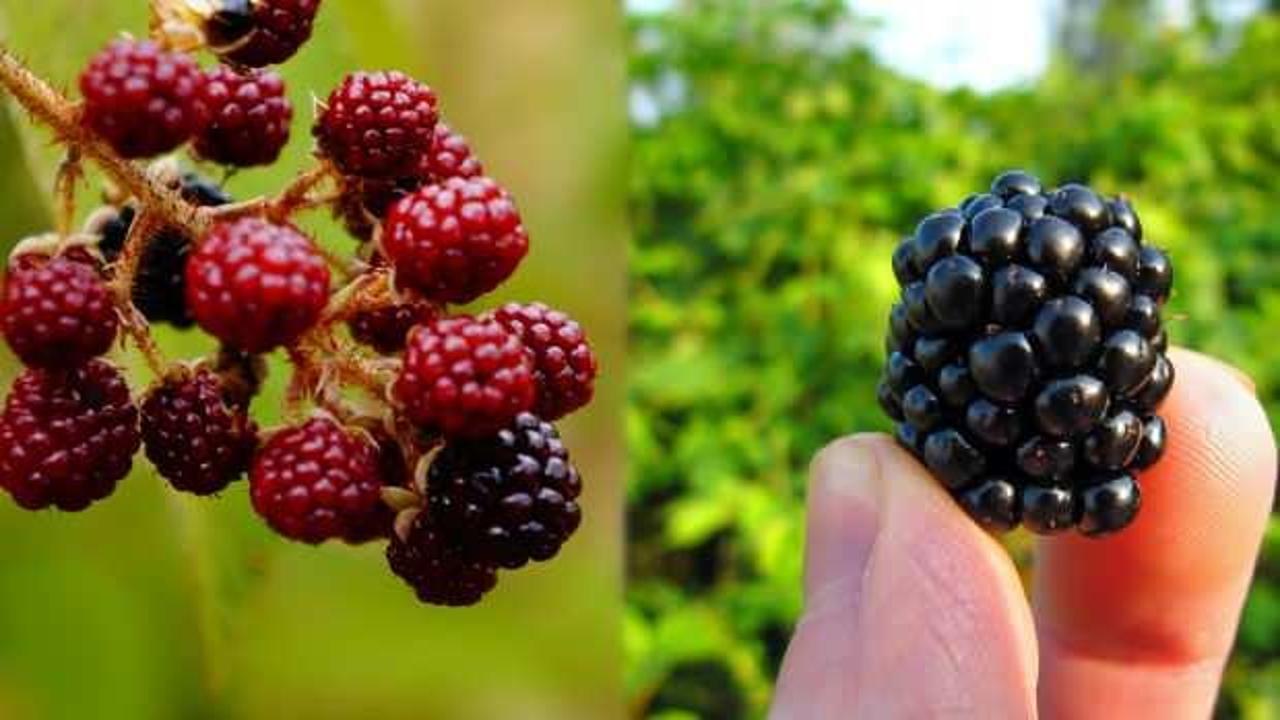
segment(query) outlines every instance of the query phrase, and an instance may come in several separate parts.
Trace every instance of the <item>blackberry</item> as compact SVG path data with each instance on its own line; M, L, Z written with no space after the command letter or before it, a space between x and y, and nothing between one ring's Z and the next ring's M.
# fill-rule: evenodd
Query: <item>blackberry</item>
M141 428L147 456L157 470L175 489L199 495L209 495L220 491L248 469L257 442L256 427L243 406L228 400L228 393L218 376L207 370L181 368L173 372L147 393L141 408Z
M209 47L225 61L237 66L260 67L281 63L291 58L311 36L320 0L213 0L213 11L204 22L204 34Z
M581 512L576 500L581 491L581 481L554 426L530 413L522 413L508 426L489 438L449 441L430 465L427 482L428 510L442 531L458 539L465 554L474 561L510 569L519 568L531 560L544 561L552 558L580 524Z
M119 322L110 292L96 267L65 254L51 258L24 253L13 262L5 278L0 308L3 314L0 324L5 339L16 355L27 365L48 368L66 368L79 365L109 350L116 336Z
M528 251L529 238L518 211L508 192L488 177L466 179L454 177L439 184L429 185L395 202L386 213L380 240L381 249L394 269L397 285L432 300L445 303L467 303L492 290L510 277Z
M320 150L346 175L372 179L396 180L416 174L424 154L430 151L438 118L438 99L432 89L399 72L360 72L349 73L327 98L313 128Z
M27 370L16 378L0 416L0 485L21 507L34 510L54 506L65 511L78 511L111 494L119 481L127 475L140 444L137 410L123 376L114 366L98 358L66 371Z
M459 544L440 531L430 520L428 513L423 512L416 517L405 538L393 535L386 551L386 557L391 570L413 588L419 600L429 604L447 606L468 606L476 603L496 585L497 579L494 566L467 558Z
M416 326L408 334L401 370L390 390L391 397L407 418L424 430L450 436L486 437L508 425L517 415L532 408L536 393L533 362L520 338L495 321L464 316L453 316Z
M1106 198L1080 183L1047 190L1029 173L1011 170L994 179L989 192L971 196L957 208L931 215L893 252L893 269L902 293L890 313L886 365L876 398L896 425L897 440L924 463L974 519L991 530L1004 531L1021 524L1040 534L1075 529L1091 537L1118 531L1134 519L1142 498L1137 473L1157 462L1164 450L1167 426L1156 412L1175 378L1159 313L1172 288L1173 270L1167 254L1143 241L1141 222L1128 200Z
M311 240L292 225L278 225L252 216L216 224L209 230L186 264L186 301L200 327L227 345L246 352L260 353L294 342L317 321L328 299L330 284L328 265Z
M202 96L210 114L210 121L196 136L194 146L196 154L207 160L229 166L246 167L272 164L276 161L289 138L293 109L285 93L285 83L277 73L269 71L255 71L243 73L224 67L219 67L208 72Z
M493 312L492 317L509 331L520 337L533 364L536 389L534 412L547 420L556 420L589 403L594 394L594 383L598 368L597 360L579 324L566 314L541 303L509 303Z
M132 291L132 302L148 321L167 323L179 328L188 328L195 323L185 300L185 268L191 245L190 239L178 230L164 229L151 238L139 264ZM123 248L130 227L136 215L136 209L131 205L126 205L100 227L99 249L108 262L113 262ZM185 200L206 207L219 206L232 202L232 197L211 181L195 173L187 173L182 176L179 189Z
M206 80L194 58L184 54L165 50L153 42L123 39L112 42L92 59L78 79L84 100L83 123L104 139L123 157L131 159L151 157L176 149L202 128L208 119L208 110L201 97Z
M254 458L250 473L250 495L254 509L278 533L291 539L313 544L336 538L352 543L364 542L378 535L372 530L385 516L387 509L381 500L383 458L381 449L366 432L346 428L326 417L316 417L303 424L284 428L270 436Z

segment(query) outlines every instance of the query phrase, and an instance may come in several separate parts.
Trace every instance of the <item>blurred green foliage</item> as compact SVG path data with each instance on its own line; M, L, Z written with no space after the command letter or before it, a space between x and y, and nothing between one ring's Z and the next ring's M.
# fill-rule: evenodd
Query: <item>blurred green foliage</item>
M812 453L838 434L889 427L874 402L886 314L897 292L888 261L894 244L927 212L953 205L1007 167L1025 167L1052 184L1076 180L1133 196L1150 238L1172 252L1179 278L1169 312L1173 341L1225 357L1253 375L1274 421L1280 414L1280 212L1275 189L1280 157L1280 15L1266 11L1237 26L1220 26L1204 16L1189 29L1111 34L1134 46L1102 69L1061 56L1035 86L986 95L936 89L888 71L865 49L865 25L838 0L770 2L686 0L663 12L632 15L631 27L633 123L630 389L627 428L632 474L628 497L630 587L624 637L629 660L627 687L633 714L669 718L761 716L800 603L805 467ZM1224 689L1221 713L1227 717L1280 717L1280 526L1278 522L1268 540Z
M304 547L272 535L252 512L243 482L213 501L176 496L140 458L112 498L81 514L23 512L0 493L0 719L125 718L129 720L423 718L596 718L616 716L620 692L621 418L625 287L625 177L620 160L626 151L624 27L621 9L613 4L565 0L512 3L508 0L324 0L313 40L283 70L295 108L292 142L277 167L239 172L227 183L240 199L272 191L308 164L313 97L322 96L349 70L395 68L415 74L438 89L450 124L468 136L491 174L513 190L532 238L531 252L514 279L482 307L510 299L542 299L575 315L592 336L605 373L594 405L561 427L584 475L584 526L554 562L507 575L484 604L464 611L425 607L386 569L380 545ZM91 54L120 32L145 33L148 0L0 0L0 40L58 86L74 92L75 75ZM0 97L0 253L23 236L50 228L49 191L60 154L50 136ZM286 367L276 362L266 394L254 405L265 426L278 423ZM159 340L173 356L192 357L212 348L206 337L161 329ZM305 226L336 251L351 252L353 242L322 212L305 217ZM99 200L102 178L94 173L80 195L82 216ZM135 390L150 381L135 358L126 352ZM7 386L17 369L0 348L0 385Z

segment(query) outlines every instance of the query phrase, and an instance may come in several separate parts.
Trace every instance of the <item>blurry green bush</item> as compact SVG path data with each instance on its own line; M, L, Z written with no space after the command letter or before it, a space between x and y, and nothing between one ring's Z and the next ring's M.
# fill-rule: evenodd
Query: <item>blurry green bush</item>
M889 427L874 402L885 316L896 291L888 257L895 243L924 213L953 204L1007 167L1025 167L1053 184L1077 179L1134 197L1150 237L1170 250L1178 266L1177 292L1169 311L1174 341L1226 357L1253 374L1274 420L1280 415L1280 211L1275 190L1280 164L1280 14L1264 12L1228 32L1212 23L1125 41L1144 43L1123 68L1085 73L1060 60L1035 87L986 95L933 89L883 68L859 40L865 27L837 0L767 3L690 0L669 11L633 16L631 30L634 138L630 401L627 422L632 478L628 498L630 591L624 639L629 656L628 689L634 714L671 718L760 716L764 711L799 603L805 471L810 454L839 433ZM1224 717L1280 717L1280 527L1277 522L1268 541L1224 690ZM1013 550L1025 558L1025 538Z

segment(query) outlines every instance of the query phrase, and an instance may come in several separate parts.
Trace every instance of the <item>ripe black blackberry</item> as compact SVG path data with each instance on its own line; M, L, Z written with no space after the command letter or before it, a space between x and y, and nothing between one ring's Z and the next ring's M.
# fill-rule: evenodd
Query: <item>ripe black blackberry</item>
M185 268L190 249L190 239L177 230L167 229L159 233L151 239L139 265L132 293L133 303L148 320L154 322L166 322L178 328L190 327L194 321L185 300ZM99 249L108 262L114 262L122 249L137 210L131 205L125 205L98 229L100 234ZM179 190L185 199L202 206L212 207L230 203L233 199L215 183L195 173L186 173L181 177Z
M1084 185L1070 184L1044 193L1038 180L1025 172L1011 171L997 176L988 193L972 196L958 207L927 216L893 254L893 268L903 292L890 313L885 374L877 394L882 407L898 423L897 440L919 458L977 521L991 529L1008 530L1021 523L1035 532L1053 533L1074 527L1086 535L1102 535L1122 529L1137 515L1141 499L1136 473L1156 462L1164 450L1165 423L1155 412L1174 381L1159 313L1171 290L1173 268L1164 252L1142 242L1141 222L1127 200L1104 198Z
M448 441L430 466L427 485L428 509L440 532L457 539L470 561L515 570L531 560L544 561L554 557L580 524L581 512L576 500L581 491L581 481L554 426L530 413L522 413L506 428L489 438Z

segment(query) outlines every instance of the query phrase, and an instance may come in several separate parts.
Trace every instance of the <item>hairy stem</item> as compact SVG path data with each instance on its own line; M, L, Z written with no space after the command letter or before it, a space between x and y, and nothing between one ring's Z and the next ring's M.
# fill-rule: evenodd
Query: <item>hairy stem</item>
M115 303L122 317L125 329L146 361L149 368L157 377L163 377L169 364L149 331L147 321L132 303L132 291L139 264L145 250L148 238L152 237L159 228L158 218L145 208L135 218L131 225L122 250L113 269L114 276L111 285Z

